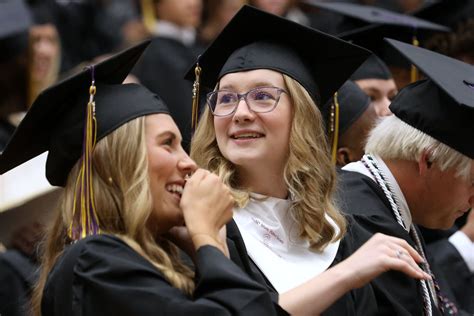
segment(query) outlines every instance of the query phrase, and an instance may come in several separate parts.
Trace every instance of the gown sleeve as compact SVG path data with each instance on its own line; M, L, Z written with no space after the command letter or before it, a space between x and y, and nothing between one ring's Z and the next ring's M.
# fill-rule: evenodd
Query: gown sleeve
M201 247L197 253L197 262L198 276L193 297L188 297L181 291L171 285L159 270L120 240L113 237L100 236L89 240L85 244L72 246L83 248L78 251L76 260L69 260L67 253L64 258L50 274L45 288L42 309L44 315L74 315L78 316L115 315L275 315L270 296L265 288L250 279L236 266L214 247L208 246Z

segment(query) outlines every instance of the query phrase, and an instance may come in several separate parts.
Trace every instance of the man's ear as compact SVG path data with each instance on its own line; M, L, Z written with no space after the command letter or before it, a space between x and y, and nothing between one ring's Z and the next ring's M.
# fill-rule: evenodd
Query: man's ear
M350 149L346 147L342 147L337 150L336 161L337 165L342 167L346 165L351 162L352 162L350 158Z
M431 168L432 164L431 157L431 153L429 150L425 149L424 149L421 154L418 160L418 169L419 175L423 175Z

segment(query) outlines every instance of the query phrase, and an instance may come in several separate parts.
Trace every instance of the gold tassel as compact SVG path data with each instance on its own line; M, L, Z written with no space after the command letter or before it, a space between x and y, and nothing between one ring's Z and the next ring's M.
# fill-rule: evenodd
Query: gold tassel
M337 96L337 91L334 95L333 99L333 103L331 107L330 119L331 149L331 160L334 165L336 164L337 160L338 137L339 133L339 111L340 109Z
M417 69L415 65L412 64L411 67L411 84L419 79L419 74ZM417 35L414 35L412 41L412 45L419 47L419 42L416 36Z
M99 224L95 208L95 204L92 179L92 154L95 147L97 136L97 122L95 114L95 105L94 96L96 92L96 88L94 78L89 90L89 101L87 105L83 146L83 154L81 158L81 167L75 185L73 212L73 218L68 231L68 235L71 240L76 241L83 238L100 233ZM79 202L80 210L76 209ZM94 71L92 68L92 76L94 77ZM76 200L79 193L79 201Z
M192 131L194 132L198 122L199 101L200 79L201 71L201 67L199 66L199 62L197 62L195 69L195 80L193 84L192 97Z

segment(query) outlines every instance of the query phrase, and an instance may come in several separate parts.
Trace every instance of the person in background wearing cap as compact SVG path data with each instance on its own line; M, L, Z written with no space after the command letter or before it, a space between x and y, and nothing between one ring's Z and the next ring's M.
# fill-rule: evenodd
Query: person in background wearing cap
M54 225L48 232L40 277L33 304L35 315L71 315L76 314L99 315L125 314L129 315L170 314L217 315L243 314L248 315L271 315L275 313L271 298L266 289L251 279L226 257L225 237L221 236L220 230L231 217L233 200L227 187L215 176L204 170L199 170L180 145L181 135L162 100L144 87L136 84L120 84L138 59L149 42L131 48L42 92L27 113L0 158L0 174L5 172L48 150L46 165L46 177L52 185L64 187ZM194 273L179 260L177 248L166 235L172 227L186 225L188 238L192 242L196 267L199 273L194 281Z
M369 54L363 49L315 30L245 5L198 60L197 66L188 73L187 78L192 78L195 72L201 75L195 86L216 87L207 97L207 105L193 138L190 153L199 165L219 175L231 188L238 204L234 209L234 221L227 225L229 251L234 261L253 278L266 285L275 293L274 301L291 314L318 314L324 312L334 315L370 315L377 311L370 287L361 287L369 280L389 269L397 269L416 278L427 277L415 263L420 258L413 249L398 239L382 235L376 236L350 258L345 260L353 251L351 234L365 234L355 226L348 224L333 202L335 182L335 169L331 163L321 114L316 104L327 101ZM412 254L403 258L395 257L397 250ZM326 61L327 51L331 52L331 59ZM321 47L325 47L324 53L319 53ZM341 263L326 271L330 266Z
M474 112L474 68L457 60L420 48L390 39L390 44L421 70L428 79L418 81L404 88L391 103L390 108L394 115L386 118L372 130L365 147L366 155L358 162L345 166L340 178L342 189L339 196L346 212L352 214L357 222L371 233L382 232L405 240L416 248L424 258L423 269L432 275L433 280L415 280L393 272L386 273L371 282L378 301L379 312L384 315L451 315L464 312L456 306L448 287L444 287L444 275L437 274L433 265L429 266L423 241L419 233L417 224L429 228L447 229L451 227L457 218L474 206L474 149L472 140ZM407 253L399 252L398 257L404 257ZM361 244L366 240L360 239Z
M155 93L159 94L168 105L173 116L183 136L183 147L188 150L191 137L190 125L191 119L188 108L191 97L191 84L183 79L182 75L193 62L198 54L202 49L196 40L197 28L201 24L202 0L150 0L152 9L156 20L151 31L153 38L152 43L132 72L142 84Z
M391 115L389 108L390 102L396 95L398 91L396 84L389 69L383 61L375 55L372 55L352 74L351 79L369 96L373 103L377 114L380 117Z
M2 91L0 98L0 152L2 151L14 131L15 126L10 119L11 114L22 110L26 107L27 101L27 60L28 30L31 24L31 16L24 1L9 0L0 2L0 67L2 74L0 77L0 91Z
M336 96L322 107L322 116L326 123L326 130L328 135L332 158L335 163L338 167L342 167L348 163L360 160L364 154L364 148L367 137L370 131L376 123L378 117L374 105L370 98L352 81L347 81L338 91ZM336 118L336 110L338 113Z

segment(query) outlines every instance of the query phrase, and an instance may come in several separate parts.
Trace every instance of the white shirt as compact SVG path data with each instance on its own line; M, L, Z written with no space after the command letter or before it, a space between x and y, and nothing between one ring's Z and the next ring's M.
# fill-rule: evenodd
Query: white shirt
M245 244L249 256L280 294L300 285L328 269L335 257L339 247L340 241L329 244L321 253L313 251L309 248L309 242L298 237L298 225L291 216L289 211L291 204L290 200L264 196L252 193L250 200L245 208L234 208L234 219L239 229ZM338 226L327 216L325 216L338 231Z
M408 232L412 222L411 213L409 209L405 198L396 180L390 170L381 158L375 155L372 155L377 162L383 173L387 176L387 180L390 184L395 192L394 191L403 221ZM468 266L471 272L474 272L474 244L462 231L458 231L450 237L449 241L457 250ZM344 170L358 172L371 178L375 182L375 180L370 172L361 161L354 162L347 165L342 168Z

